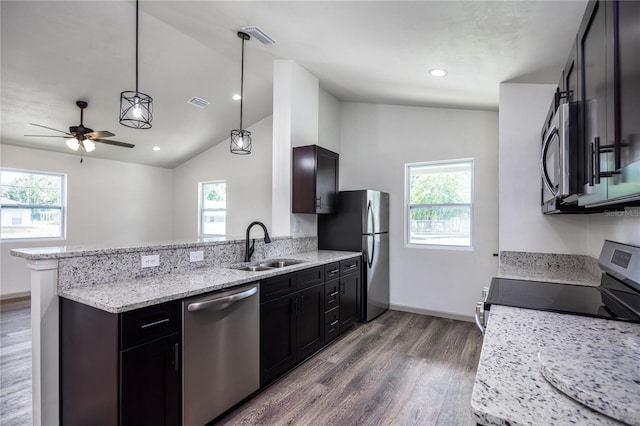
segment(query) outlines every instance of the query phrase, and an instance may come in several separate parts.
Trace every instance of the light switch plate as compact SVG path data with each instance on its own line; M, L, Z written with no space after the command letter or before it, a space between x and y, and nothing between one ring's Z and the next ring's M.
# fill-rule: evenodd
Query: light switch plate
M204 259L204 255L203 251L192 251L194 252L190 252L190 262L194 262L203 261Z
M151 267L155 267L159 266L159 255L146 255L141 256L141 267L144 268Z

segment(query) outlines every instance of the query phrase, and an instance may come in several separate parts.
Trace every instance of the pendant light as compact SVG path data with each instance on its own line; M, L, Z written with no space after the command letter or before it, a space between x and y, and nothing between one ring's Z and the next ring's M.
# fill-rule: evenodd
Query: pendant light
M138 35L139 9L138 0L136 0L136 14L135 61L135 91L125 91L121 92L120 105L120 115L119 120L122 125L133 128L142 129L148 129L152 127L151 123L153 116L153 105L151 96L138 91Z
M249 35L243 32L237 32L238 37L242 39L242 49L241 72L240 108L240 128L238 129L231 130L230 137L230 150L232 154L246 155L251 153L252 145L251 136L251 132L243 129L242 125L243 105L243 89L244 67L244 45L245 41L250 39Z

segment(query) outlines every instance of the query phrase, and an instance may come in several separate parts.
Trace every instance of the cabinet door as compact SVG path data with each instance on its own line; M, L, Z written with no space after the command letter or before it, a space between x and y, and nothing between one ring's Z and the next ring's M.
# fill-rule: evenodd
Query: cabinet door
M301 360L312 354L321 348L324 344L324 283L323 283L296 293L297 313L297 360Z
M296 346L295 299L295 295L289 295L260 304L260 336L261 386L269 382L296 363L295 350Z
M585 179L584 194L578 201L582 205L600 202L607 199L607 184L606 179L601 179L601 172L606 171L612 158L610 152L605 147L614 144L613 119L613 74L611 68L612 62L610 57L612 42L607 24L607 2L597 1L589 5L578 35L579 57L582 85L582 101L583 147L585 155Z
M332 213L336 211L336 207L338 188L338 154L330 151L319 148L317 152L316 190L316 213L321 214L328 213Z
M340 331L341 333L352 326L359 318L359 299L358 299L360 283L360 272L347 275L340 278Z
M171 335L121 352L120 389L120 422L121 426L146 424L167 425L180 425L180 392L179 333Z
M616 93L618 97L616 118L616 139L618 143L614 150L614 162L613 169L620 172L608 179L608 198L612 199L640 195L640 119L640 54L640 38L638 34L640 26L640 2L634 1L620 1L612 4L614 19L617 23L617 34L615 34L617 49L617 58L616 76L618 83L616 87Z

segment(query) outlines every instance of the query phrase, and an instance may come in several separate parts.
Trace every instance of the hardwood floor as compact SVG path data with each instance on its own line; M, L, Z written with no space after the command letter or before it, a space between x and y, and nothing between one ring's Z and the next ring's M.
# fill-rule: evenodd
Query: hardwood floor
M282 424L327 425L475 425L470 412L470 399L481 347L481 336L474 324L396 311L389 311L370 324L361 325L268 388L221 419L218 423L227 425L244 424L278 425Z
M301 365L267 389L229 413L217 423L225 425L278 425L285 424L308 425L475 425L470 412L470 399L482 342L481 337L474 324L439 318L395 311L389 311L371 323L361 324L307 362ZM0 313L0 425L31 425L31 340L29 307L4 309Z
M3 302L0 312L0 423L4 426L32 425L31 358L31 341L30 308L23 303L9 304Z

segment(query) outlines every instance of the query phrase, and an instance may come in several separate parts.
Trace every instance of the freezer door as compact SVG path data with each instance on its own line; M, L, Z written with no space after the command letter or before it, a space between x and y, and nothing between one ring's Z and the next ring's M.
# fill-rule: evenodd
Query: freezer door
M385 233L389 231L389 194L382 192L370 190L366 190L365 213L365 218L363 234Z
M390 293L389 288L389 234L381 234L367 235L363 236L364 257L365 261L363 268L363 320L369 321L377 317L389 308Z

